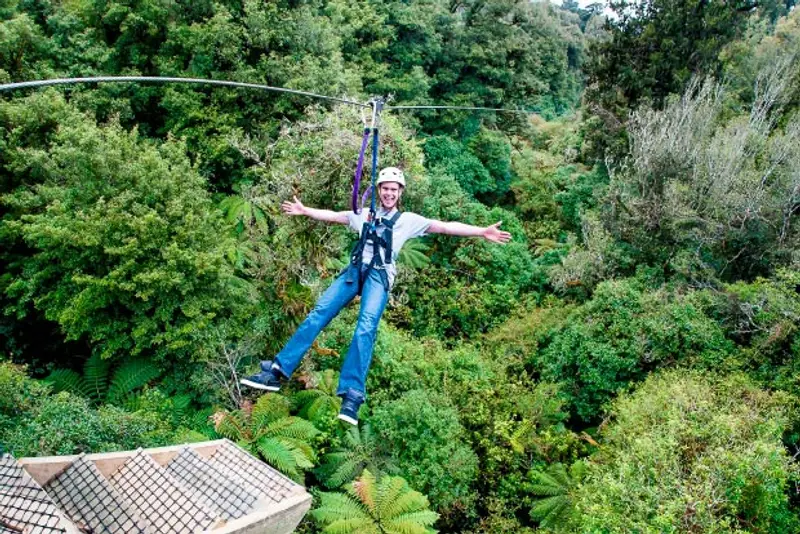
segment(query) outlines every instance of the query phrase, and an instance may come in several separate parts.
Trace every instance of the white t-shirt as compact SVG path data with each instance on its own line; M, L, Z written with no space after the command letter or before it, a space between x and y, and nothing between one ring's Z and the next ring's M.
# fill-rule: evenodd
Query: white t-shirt
M433 221L420 215L410 212L402 212L402 214L394 225L392 233L392 263L386 266L390 286L392 285L396 274L395 262L402 247L407 240L424 236ZM360 234L363 228L363 224L369 216L369 210L365 209L358 215L351 211L347 214L350 228ZM362 263L369 263L373 256L373 246L372 241L368 240L364 248L362 258ZM391 219L398 210L394 209L388 212L381 207L377 212L377 217ZM382 236L385 226L381 225L377 229L378 235Z

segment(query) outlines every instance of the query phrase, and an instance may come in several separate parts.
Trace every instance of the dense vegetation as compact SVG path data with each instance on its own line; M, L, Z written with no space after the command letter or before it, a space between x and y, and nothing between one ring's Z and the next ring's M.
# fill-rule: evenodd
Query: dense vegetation
M800 15L791 2L733 3L716 0L611 2L608 20L602 7L492 0L402 2L340 1L7 0L0 2L0 82L101 74L203 77L254 82L358 99L391 93L395 104L446 104L527 109L532 115L453 111L395 112L383 116L381 161L405 169L409 181L403 207L433 218L485 225L501 219L514 238L507 246L435 235L408 244L379 334L359 430L338 424L337 372L356 318L350 307L324 331L285 392L260 396L238 389L237 377L276 352L345 262L352 237L347 230L280 215L279 204L296 193L307 205L345 210L362 128L358 109L284 94L184 85L80 85L2 94L0 107L0 443L18 456L107 451L229 436L313 491L316 505L300 528L304 532L734 532L783 533L800 531L800 419L800 225Z

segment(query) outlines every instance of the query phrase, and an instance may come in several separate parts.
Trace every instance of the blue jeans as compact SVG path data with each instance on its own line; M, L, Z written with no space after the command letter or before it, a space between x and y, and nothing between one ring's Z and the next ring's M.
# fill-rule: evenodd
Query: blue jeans
M350 389L364 396L366 376L371 362L378 325L388 299L388 293L385 289L380 274L374 268L368 274L363 283L360 311L353 338L341 369L337 395L346 395ZM293 373L319 333L358 293L359 285L357 268L351 265L322 295L315 306L284 347L274 359L287 378Z

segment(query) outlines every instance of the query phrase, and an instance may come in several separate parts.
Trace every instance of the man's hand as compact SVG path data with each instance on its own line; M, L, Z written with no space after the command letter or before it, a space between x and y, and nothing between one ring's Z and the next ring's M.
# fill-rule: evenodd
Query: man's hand
M512 235L508 232L498 229L502 223L502 220L492 225L488 226L483 229L482 236L489 241L497 243L504 244L511 240Z
M284 201L281 207L283 212L290 216L303 215L308 215L307 209L296 196L293 196L294 201Z

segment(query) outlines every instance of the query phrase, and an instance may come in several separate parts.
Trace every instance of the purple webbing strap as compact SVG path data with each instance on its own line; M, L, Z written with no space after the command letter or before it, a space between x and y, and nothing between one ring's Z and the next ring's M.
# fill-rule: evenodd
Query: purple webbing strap
M352 208L354 213L359 214L361 210L358 203L358 199L360 188L360 184L363 168L364 158L369 139L370 132L370 128L365 128L355 174L352 195Z
M365 190L361 198L361 204L360 209L358 213L363 210L365 204L373 189L372 185L369 185Z

